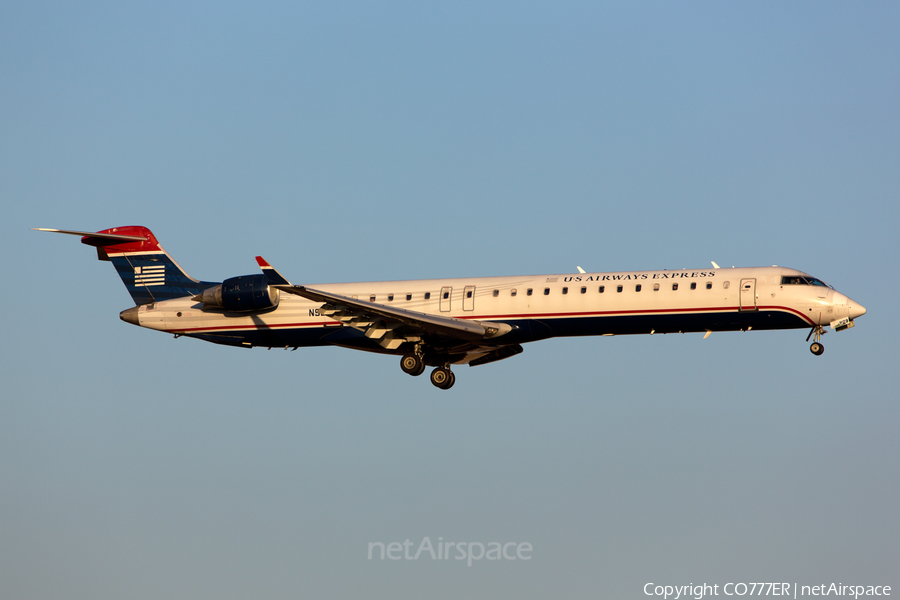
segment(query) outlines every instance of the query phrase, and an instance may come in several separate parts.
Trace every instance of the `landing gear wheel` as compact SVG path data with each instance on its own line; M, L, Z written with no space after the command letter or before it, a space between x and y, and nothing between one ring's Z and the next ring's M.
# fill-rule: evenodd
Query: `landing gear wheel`
M812 336L813 342L810 347L810 351L816 356L821 355L824 351L824 346L819 341L825 333L824 328L820 325L815 325L812 329L807 337L807 342Z
M430 378L433 385L444 390L449 389L455 382L455 376L449 368L439 367L432 371Z
M401 359L401 369L406 373L412 376L417 376L422 374L425 369L425 365L423 361L419 356L412 354L408 355L404 355Z

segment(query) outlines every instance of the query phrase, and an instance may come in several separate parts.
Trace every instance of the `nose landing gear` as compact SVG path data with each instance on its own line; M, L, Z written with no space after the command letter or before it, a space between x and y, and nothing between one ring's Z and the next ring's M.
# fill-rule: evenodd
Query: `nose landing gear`
M821 336L826 333L824 329L821 325L815 325L812 329L807 337L806 341L809 341L810 337L813 337L814 341L810 346L810 350L814 355L818 356L824 353L824 345L820 343Z

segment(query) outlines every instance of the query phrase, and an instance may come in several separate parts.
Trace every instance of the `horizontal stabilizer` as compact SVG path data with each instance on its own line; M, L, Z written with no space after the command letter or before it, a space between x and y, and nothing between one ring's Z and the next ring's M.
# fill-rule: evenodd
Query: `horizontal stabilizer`
M83 243L96 246L112 245L130 241L147 241L147 237L106 233L102 232L89 232L70 230L64 230L44 228L32 228L32 230L58 233L72 235L78 235L83 237Z

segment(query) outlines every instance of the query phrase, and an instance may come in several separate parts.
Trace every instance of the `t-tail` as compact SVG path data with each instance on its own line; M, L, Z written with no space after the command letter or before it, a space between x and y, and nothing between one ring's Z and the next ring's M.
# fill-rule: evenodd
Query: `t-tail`
M194 295L216 284L212 282L201 282L189 276L160 245L152 232L144 226L125 226L94 232L89 232L40 228L36 230L82 236L82 243L95 247L100 260L111 261L137 306Z

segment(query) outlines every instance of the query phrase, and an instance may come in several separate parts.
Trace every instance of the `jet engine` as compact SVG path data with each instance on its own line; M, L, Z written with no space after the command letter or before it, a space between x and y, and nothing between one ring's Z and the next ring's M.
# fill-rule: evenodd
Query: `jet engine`
M280 291L269 286L265 275L259 274L235 277L227 279L222 283L207 289L192 299L203 303L205 307L216 307L235 312L263 311L277 307L280 299Z

